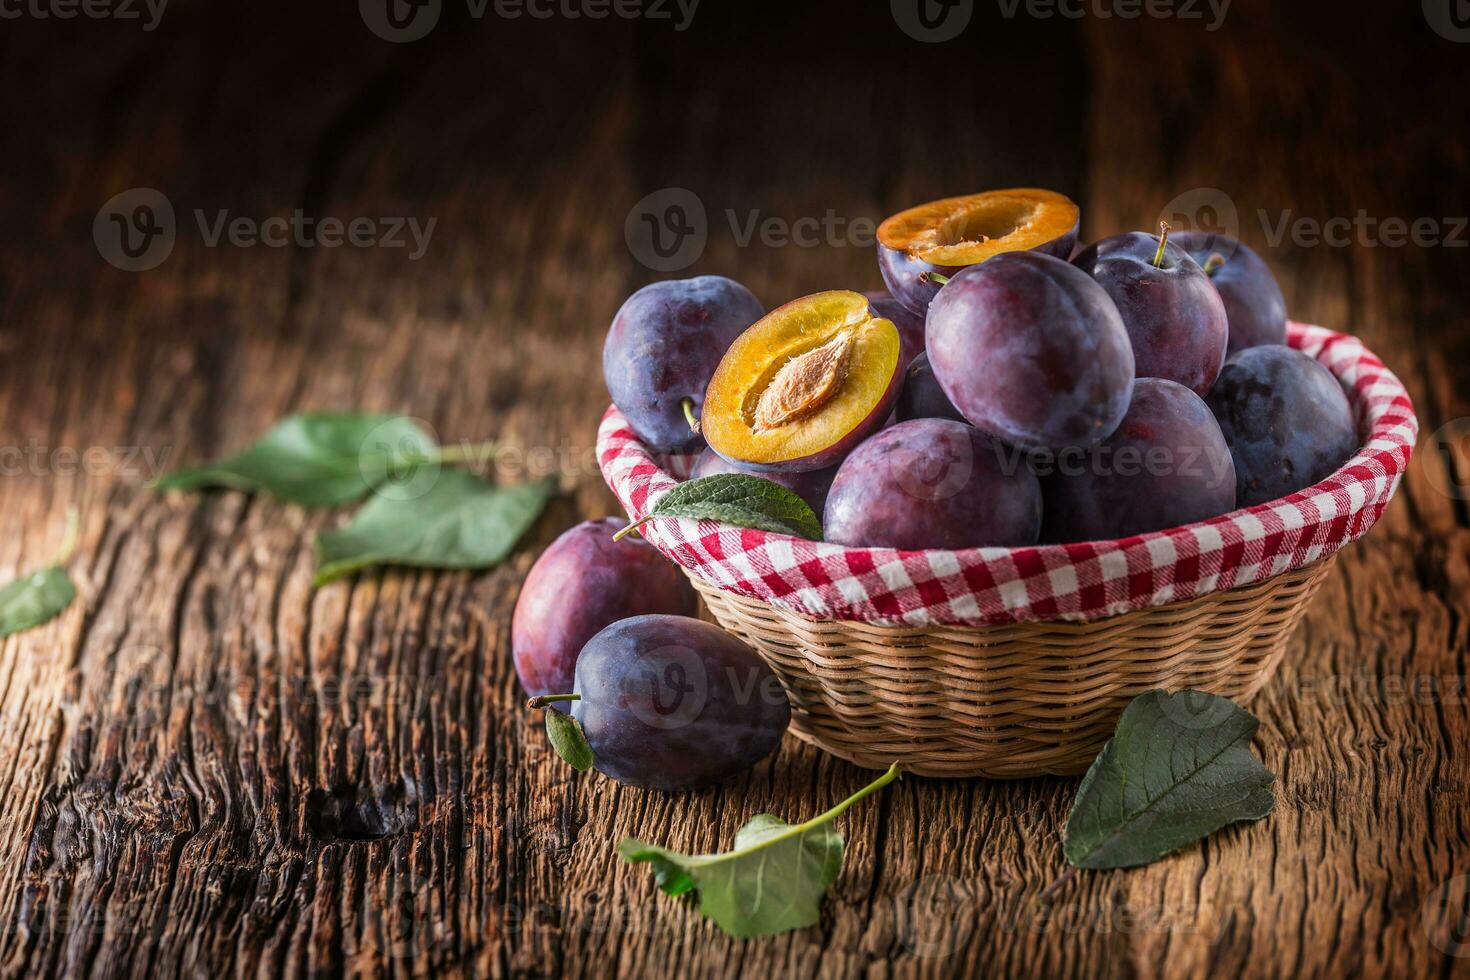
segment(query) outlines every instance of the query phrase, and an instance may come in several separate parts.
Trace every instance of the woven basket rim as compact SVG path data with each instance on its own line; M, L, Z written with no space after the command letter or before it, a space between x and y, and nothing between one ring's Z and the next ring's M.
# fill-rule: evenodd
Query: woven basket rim
M1105 563L1115 555L1128 559L1124 574L1132 573L1141 554L1146 561L1162 549L1170 554L1153 568L1180 561L1174 547L1201 535L1216 539L1242 526L1280 525L1283 511L1298 513L1297 542L1290 552L1257 561L1246 573L1206 576L1192 589L1161 588L1140 597L1132 589L1093 608L1050 608L1045 601L1002 601L972 614L902 610L894 617L868 609L812 608L811 588L781 594L756 576L743 582L720 581L729 574L690 542L724 531L721 543L727 551L752 554L813 547L813 543L783 535L679 518L653 518L643 529L646 538L673 560L714 587L819 620L836 619L883 625L980 625L1063 620L1088 621L1264 581L1321 559L1366 533L1396 490L1419 432L1411 401L1399 380L1354 337L1316 326L1293 322L1289 324L1288 346L1304 350L1329 369L1346 390L1364 441L1355 455L1324 480L1277 500L1237 510L1198 523L1125 538L1079 543L925 551L817 545L827 556L880 556L889 562L978 563L988 567L1009 564L1049 574L1093 560ZM599 433L598 455L604 476L634 520L640 520L677 479L638 441L615 406L608 408ZM628 491L628 474L636 470L645 482L643 499ZM1310 510L1303 529L1301 511Z

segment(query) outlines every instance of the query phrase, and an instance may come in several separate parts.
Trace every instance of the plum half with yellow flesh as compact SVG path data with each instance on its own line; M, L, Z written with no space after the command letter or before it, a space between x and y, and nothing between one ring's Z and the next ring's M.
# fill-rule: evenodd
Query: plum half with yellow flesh
M941 199L905 210L884 220L876 232L880 270L891 294L908 309L923 315L945 279L964 269L1006 252L1036 251L1067 260L1077 240L1080 212L1078 206L1063 194L1036 188L1014 188Z
M734 341L716 369L705 396L701 431L710 447L726 459L760 471L809 471L831 467L887 420L902 385L901 338L893 322L874 315L867 298L855 291L835 290L804 296L770 312Z

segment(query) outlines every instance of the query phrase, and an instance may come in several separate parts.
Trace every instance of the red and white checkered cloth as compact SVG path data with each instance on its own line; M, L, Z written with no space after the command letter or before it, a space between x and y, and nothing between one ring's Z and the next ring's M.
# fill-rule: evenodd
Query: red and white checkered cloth
M642 533L668 557L717 587L813 617L893 625L974 625L1053 620L1088 620L1258 582L1308 564L1361 537L1378 520L1406 469L1419 431L1412 404L1400 381L1353 336L1292 322L1287 342L1328 366L1350 395L1360 430L1370 434L1361 451L1329 478L1285 498L1186 526L1110 541L1012 548L990 547L953 551L847 547L685 518L656 518L643 527ZM616 407L609 409L600 426L597 451L603 476L634 520L641 518L676 482L637 439Z

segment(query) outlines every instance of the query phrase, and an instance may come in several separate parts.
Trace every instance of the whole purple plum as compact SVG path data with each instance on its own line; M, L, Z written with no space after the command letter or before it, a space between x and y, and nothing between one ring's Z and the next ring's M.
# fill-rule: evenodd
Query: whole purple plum
M897 409L897 419L902 422L918 418L945 418L963 422L964 418L949 400L935 375L927 353L922 353L909 364Z
M1040 529L1042 500L1039 485L1022 452L1000 444L968 424L946 419L927 418L901 422L876 434L855 449L839 468L825 507L824 531L827 541L850 546L876 546L906 549L956 549L991 545L1017 546L1035 543Z
M744 474L767 479L790 490L809 504L816 515L822 514L828 492L837 470L835 466L820 470L799 472L783 471L764 471L746 467L725 459L707 447L699 456L690 475L691 479L721 474Z
M1287 315L1285 299L1279 284L1266 262L1253 250L1238 240L1211 232L1191 231L1176 234L1173 239L1199 263L1218 291L1226 310L1229 327L1228 355L1253 346L1285 344Z
M582 522L560 535L537 560L524 582L512 618L512 650L516 671L528 696L570 692L577 656L587 641L610 623L626 617L652 613L692 615L698 610L694 591L678 568L644 540L629 536L614 542L611 537L626 524L616 517Z
M866 292L865 296L868 300L874 315L890 320L899 331L902 347L900 366L908 366L925 348L925 317L911 311L887 292Z
M1102 444L1086 449L1071 449L1032 460L1042 477L1046 516L1043 541L1061 543L1120 538L1209 519L1234 509L1236 481L1230 450L1208 406L1187 387L1165 379L1141 378L1134 384L1132 401L1122 423Z
M1224 361L1228 335L1226 310L1219 294L1201 268L1184 249L1168 239L1140 232L1131 232L1101 240L1081 251L1072 263L1094 278L1114 301L1131 341L1137 377L1154 377L1177 381L1203 397L1213 383Z
M621 782L643 788L680 792L711 785L746 771L777 748L790 720L790 704L777 676L755 652L732 635L708 623L680 616L650 615L621 620L598 633L585 645L577 662L571 715L582 725L597 770Z
M1234 458L1239 506L1252 506L1291 494L1329 476L1357 451L1360 443L1350 404L1340 384L1324 366L1301 351L1277 345L1250 347L1231 356L1207 400Z
M660 281L641 288L626 300L614 318L606 338L603 355L604 378L613 401L641 441L658 452L675 452L697 446L701 440L691 429L685 410L699 417L708 383L725 352L736 338L764 314L757 298L741 284L722 276L703 276L688 279Z
M1095 444L1112 432L1127 409L1136 366L1128 335L1112 299L1090 276L1065 261L1035 252L1008 252L957 273L932 301L927 320L927 354L946 396L969 422L1004 442L1030 450Z

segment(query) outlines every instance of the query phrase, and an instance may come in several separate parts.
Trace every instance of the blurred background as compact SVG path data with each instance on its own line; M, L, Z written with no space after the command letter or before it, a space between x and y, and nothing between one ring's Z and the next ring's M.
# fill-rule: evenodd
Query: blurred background
M1427 895L1470 868L1466 707L1470 441L1469 13L1463 0L1342 3L1244 0L919 0L817 3L650 0L376 0L324 4L187 0L0 0L0 505L4 578L53 554L69 507L81 510L87 603L55 629L5 641L0 753L13 760L0 786L0 963L18 974L226 963L247 954L272 967L334 972L631 970L857 972L891 961L902 971L1133 974L1169 967L1234 976L1268 949L1307 973L1444 971L1464 942L1420 921ZM656 823L674 844L713 846L760 807L795 816L860 784L864 775L789 739L778 767L702 798L698 814L560 772L519 705L505 631L520 579L540 548L573 520L615 512L594 460L603 332L626 295L655 278L715 273L740 279L769 307L820 288L880 289L873 230L888 213L937 197L1008 186L1051 187L1082 205L1082 240L1169 223L1237 234L1277 271L1294 318L1357 333L1406 381L1425 433L1406 487L1377 530L1333 571L1262 714L1262 749L1283 799L1250 858L1215 854L1088 883L1081 902L1163 909L1175 930L993 928L995 907L1026 909L1059 867L1054 835L1072 784L908 783L848 827L854 849L821 927L752 948L721 937L609 860L605 842ZM505 477L560 471L566 489L512 562L491 574L393 577L312 593L309 533L337 519L229 494L166 500L142 488L162 471L240 447L288 411L331 408L399 411L424 419L443 441L501 439ZM322 707L293 684L403 674L442 680L423 705ZM1461 680L1459 703L1382 696L1304 697L1304 680L1361 676ZM309 832L308 789L326 787L395 831L377 842L322 841ZM911 941L916 881L950 897L916 918L960 930L936 943ZM132 708L139 690L162 693L148 721Z

